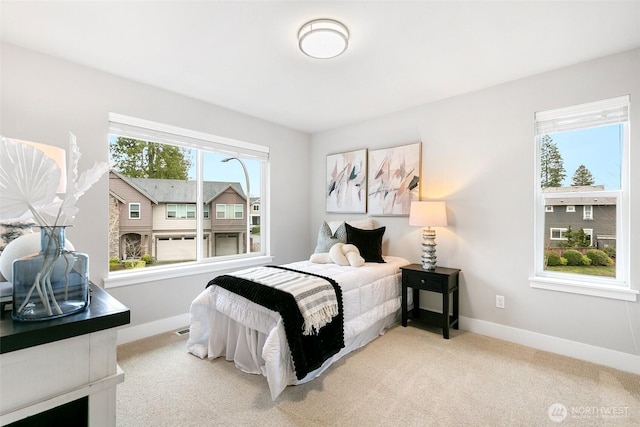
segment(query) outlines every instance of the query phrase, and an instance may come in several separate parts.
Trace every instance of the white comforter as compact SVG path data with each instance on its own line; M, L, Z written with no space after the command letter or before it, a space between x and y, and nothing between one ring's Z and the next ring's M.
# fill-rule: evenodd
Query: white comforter
M289 385L307 382L316 377L344 355L368 343L398 320L401 302L401 276L399 268L410 263L403 258L386 256L384 264L368 263L361 267L339 266L335 264L317 264L306 261L287 264L287 267L332 278L340 285L343 293L345 348L328 360L319 368L300 380L296 378L282 321L279 314L216 286L205 289L192 303L190 311L191 318L190 335L187 345L188 351L199 357L213 359L224 355L227 360L233 360L237 367L245 372L266 375L273 400Z

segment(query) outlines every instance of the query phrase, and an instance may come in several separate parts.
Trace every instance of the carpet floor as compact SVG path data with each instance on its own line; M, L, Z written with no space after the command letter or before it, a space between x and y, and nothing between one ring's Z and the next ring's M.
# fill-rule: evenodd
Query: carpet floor
M564 426L640 426L640 376L464 331L453 331L450 340L444 340L437 330L396 326L370 344L340 360L321 376L306 384L289 387L273 402L266 381L262 376L246 374L224 359L202 360L186 352L186 337L168 333L118 346L118 362L125 373L125 382L117 387L117 425L122 427L171 426Z

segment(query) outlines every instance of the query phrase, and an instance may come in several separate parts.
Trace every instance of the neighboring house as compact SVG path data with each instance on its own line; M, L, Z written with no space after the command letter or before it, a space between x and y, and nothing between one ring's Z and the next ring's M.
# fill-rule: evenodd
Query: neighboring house
M260 226L261 210L261 199L258 197L251 197L250 200L250 204L251 210L250 209L251 226Z
M598 198L581 196L576 191L576 196L563 199L548 199L545 208L545 226L547 230L545 241L545 247L551 248L558 247L560 243L567 240L564 235L570 226L573 232L583 229L590 241L590 245L599 249L616 246L616 200L612 197L602 197ZM581 187L581 191L588 190L594 191L603 190L604 186L593 186L589 187ZM549 188L544 191L567 191L566 187L561 188Z
M127 258L137 258L145 254L150 254L159 262L187 261L196 259L196 181L165 179L130 178L115 171L111 171L109 184L110 192L110 257ZM245 252L246 218L246 197L239 183L223 182L204 182L203 195L203 234L202 250L204 257L227 255Z

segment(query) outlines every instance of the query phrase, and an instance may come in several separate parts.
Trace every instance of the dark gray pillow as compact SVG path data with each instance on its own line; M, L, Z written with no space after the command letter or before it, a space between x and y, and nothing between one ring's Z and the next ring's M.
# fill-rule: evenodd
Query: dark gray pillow
M317 245L314 252L317 253L328 253L333 245L337 243L346 243L347 236L346 232L345 223L342 223L336 230L334 234L332 234L331 229L325 220L319 229L317 241Z

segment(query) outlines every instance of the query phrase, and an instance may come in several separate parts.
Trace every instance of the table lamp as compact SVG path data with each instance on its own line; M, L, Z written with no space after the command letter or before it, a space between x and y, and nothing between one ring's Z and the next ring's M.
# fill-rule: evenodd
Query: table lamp
M426 227L423 230L422 255L421 257L423 270L435 270L436 266L436 245L435 241L436 231L430 227L438 227L447 226L446 205L444 201L415 201L411 203L409 219L409 225Z

